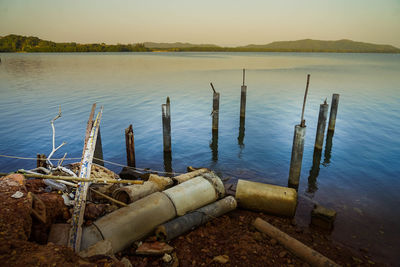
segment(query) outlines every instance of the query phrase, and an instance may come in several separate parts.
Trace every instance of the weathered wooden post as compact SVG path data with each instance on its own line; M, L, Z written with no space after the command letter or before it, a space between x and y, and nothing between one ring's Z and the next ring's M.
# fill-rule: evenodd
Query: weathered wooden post
M125 136L126 146L127 162L127 166L132 167L136 167L135 158L135 151L134 138L134 134L132 124L130 124L128 128L125 129Z
M310 78L310 73L307 76L307 83L303 103L302 111L301 120L300 124L295 126L293 142L292 150L290 167L289 174L288 185L289 187L297 189L299 184L301 169L303 155L304 147L304 140L306 131L306 127L304 117L304 113Z
M172 155L171 151L164 151L163 155L164 161L164 171L166 172L165 176L171 177L173 176L172 163Z
M220 93L216 92L212 83L209 84L211 85L213 92L213 101L212 120L212 130L214 131L218 131L219 123L219 107Z
M240 113L240 117L243 118L241 117L245 118L246 104L246 100L247 86L245 84L245 69L243 69L243 85L241 87L241 96Z
M166 104L162 104L162 113L163 133L163 144L164 152L171 152L171 126L170 107L170 99L171 98L167 97Z
M246 99L247 87L245 84L245 69L243 69L243 84L241 87L241 95L240 114L240 123L239 128L238 143L240 147L243 147L244 143L243 144L245 133L245 117L246 103Z
M339 94L333 94L332 97L331 109L330 113L329 122L328 131L333 131L335 130L335 126L336 120L337 112L339 101Z
M320 107L318 119L317 129L316 133L315 146L316 149L322 150L323 146L324 135L326 126L327 117L329 105L327 103L325 98L325 100L323 104L320 104Z
M47 167L46 158L45 154L37 154L37 168L41 167L45 167L45 168Z
M94 157L93 162L94 163L98 165L104 166L103 155L102 145L101 138L100 125L98 131L98 132L95 149L94 153Z

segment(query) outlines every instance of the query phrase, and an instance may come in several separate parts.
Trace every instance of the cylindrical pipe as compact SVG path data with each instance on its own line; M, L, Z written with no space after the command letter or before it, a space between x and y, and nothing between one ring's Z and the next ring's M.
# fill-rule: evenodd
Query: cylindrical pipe
M289 173L288 186L297 189L299 184L301 170L302 162L304 147L304 142L306 130L306 126L296 125L295 128L293 142L291 158L290 169Z
M83 230L81 249L85 249L101 240L106 239L110 241L114 252L121 251L133 242L142 238L151 233L155 227L172 219L177 215L183 215L187 212L197 209L214 201L223 194L221 187L223 188L222 181L215 175L210 175L207 177L197 177L162 192L157 192L132 203L126 207L117 210L95 221L91 226L87 227Z
M209 172L210 170L206 168L202 168L200 169L177 176L173 177L173 180L177 181L177 183L182 183L191 179L195 177L199 176L204 173Z
M197 209L205 205L217 200L219 196L217 192L215 187L206 179L200 176L199 176L185 182L163 191L171 200L176 208L176 212L178 216L182 216L189 211Z
M228 196L223 199L203 207L199 209L180 217L161 225L157 228L155 232L157 237L164 240L170 240L183 234L189 231L194 228L199 226L214 218L218 217L226 213L235 209L237 205L235 198L232 196Z
M325 101L324 103L320 105L317 128L316 134L315 145L316 148L322 150L323 146L324 136L326 125L328 110L329 105Z
M173 183L172 179L165 177L161 177L151 173L149 179L142 184L144 185L132 185L119 188L113 192L113 197L117 200L123 202L127 204L135 201L153 193L164 190L168 186L172 185Z
M51 187L53 191L54 190L67 191L67 186L65 184L59 183L55 181L48 179L44 179L44 183L50 187Z
M339 100L339 94L333 94L332 97L331 109L330 113L329 122L328 130L330 131L334 131L335 129L335 127L337 112Z
M318 252L307 246L283 232L278 229L260 218L257 218L253 224L256 229L266 234L272 238L275 239L291 252L300 258L308 263L312 266L341 266L324 256Z
M114 252L119 252L135 241L142 238L151 233L155 227L175 217L176 213L174 206L172 202L167 195L161 192L156 192L131 204L127 207L121 208L97 220L90 226L83 229L81 250L85 249L101 240L106 239L111 242Z
M113 197L117 200L127 204L133 202L151 194L160 191L157 186L154 183L146 181L141 185L133 185L122 187L118 189L113 192Z
M239 180L237 185L236 192L236 197L239 206L245 208L253 210L266 212L274 214L292 217L295 213L297 205L297 193L295 189L273 185L254 182L242 180Z

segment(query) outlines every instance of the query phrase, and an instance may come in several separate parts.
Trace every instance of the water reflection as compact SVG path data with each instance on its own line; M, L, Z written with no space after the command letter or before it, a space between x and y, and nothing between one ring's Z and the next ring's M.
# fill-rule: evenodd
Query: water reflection
M211 141L210 146L212 153L212 160L213 162L217 162L218 160L218 130L213 130L212 133L212 143Z
M172 167L172 155L171 151L164 151L164 171L167 172L166 175L167 176L171 177L173 172Z
M324 158L324 162L322 163L325 167L329 166L331 157L332 144L333 134L334 136L334 131L328 131L327 134L326 142L325 147Z
M314 149L313 158L313 164L311 168L309 177L308 178L308 186L307 193L313 195L318 189L317 182L317 178L319 174L320 168L320 163L322 154L322 150L315 147Z
M243 140L244 142L245 132L245 117L240 117L239 136L238 134L238 143L241 149L243 149L244 145L244 144Z

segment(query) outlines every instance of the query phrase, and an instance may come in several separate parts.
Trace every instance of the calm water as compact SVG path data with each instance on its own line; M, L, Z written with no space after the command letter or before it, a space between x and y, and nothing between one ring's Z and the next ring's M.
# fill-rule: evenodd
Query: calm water
M56 123L56 146L63 141L69 143L55 156L59 157L68 151L68 157L81 157L86 122L93 102L105 106L101 127L104 160L126 164L124 130L130 123L134 125L137 167L163 170L161 105L170 95L172 124L172 169L177 172L184 172L187 165L211 167L225 177L247 179L286 186L288 176L294 125L299 122L307 73L312 74L305 115L307 130L299 193L301 197L297 216L300 223L307 224L312 201L336 209L338 213L333 238L355 247L367 247L377 258L396 263L400 234L399 160L400 136L400 55L356 54L249 53L153 53L149 54L123 53L111 54L0 54L0 154L35 157L37 153L49 153L51 149L51 130L50 121L57 113L60 104L63 115ZM314 175L319 166L318 177L309 177L313 162L313 150L319 106L326 97L330 104L332 93L340 93L338 116L330 153L323 147L321 165L314 166ZM218 151L210 149L212 94L210 81L221 94ZM247 103L244 143L238 144L240 86L242 82L242 68L246 68ZM0 171L13 171L19 168L34 168L36 161L0 158ZM111 169L118 172L120 167L105 164Z

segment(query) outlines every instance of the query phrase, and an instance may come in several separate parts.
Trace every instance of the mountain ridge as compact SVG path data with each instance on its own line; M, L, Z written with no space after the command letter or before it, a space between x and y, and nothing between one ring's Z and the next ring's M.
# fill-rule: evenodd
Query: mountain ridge
M400 53L400 49L391 45L361 42L344 39L329 41L308 39L304 39L292 41L277 41L266 44L256 45L258 44L250 44L245 46L229 47L224 47L212 44L193 44L184 42L166 43L148 42L132 44L126 44L108 45L104 43L81 44L73 42L65 43L58 43L41 39L36 37L11 34L0 38L0 52L156 52L160 51L171 52L258 52L326 52L349 53Z

